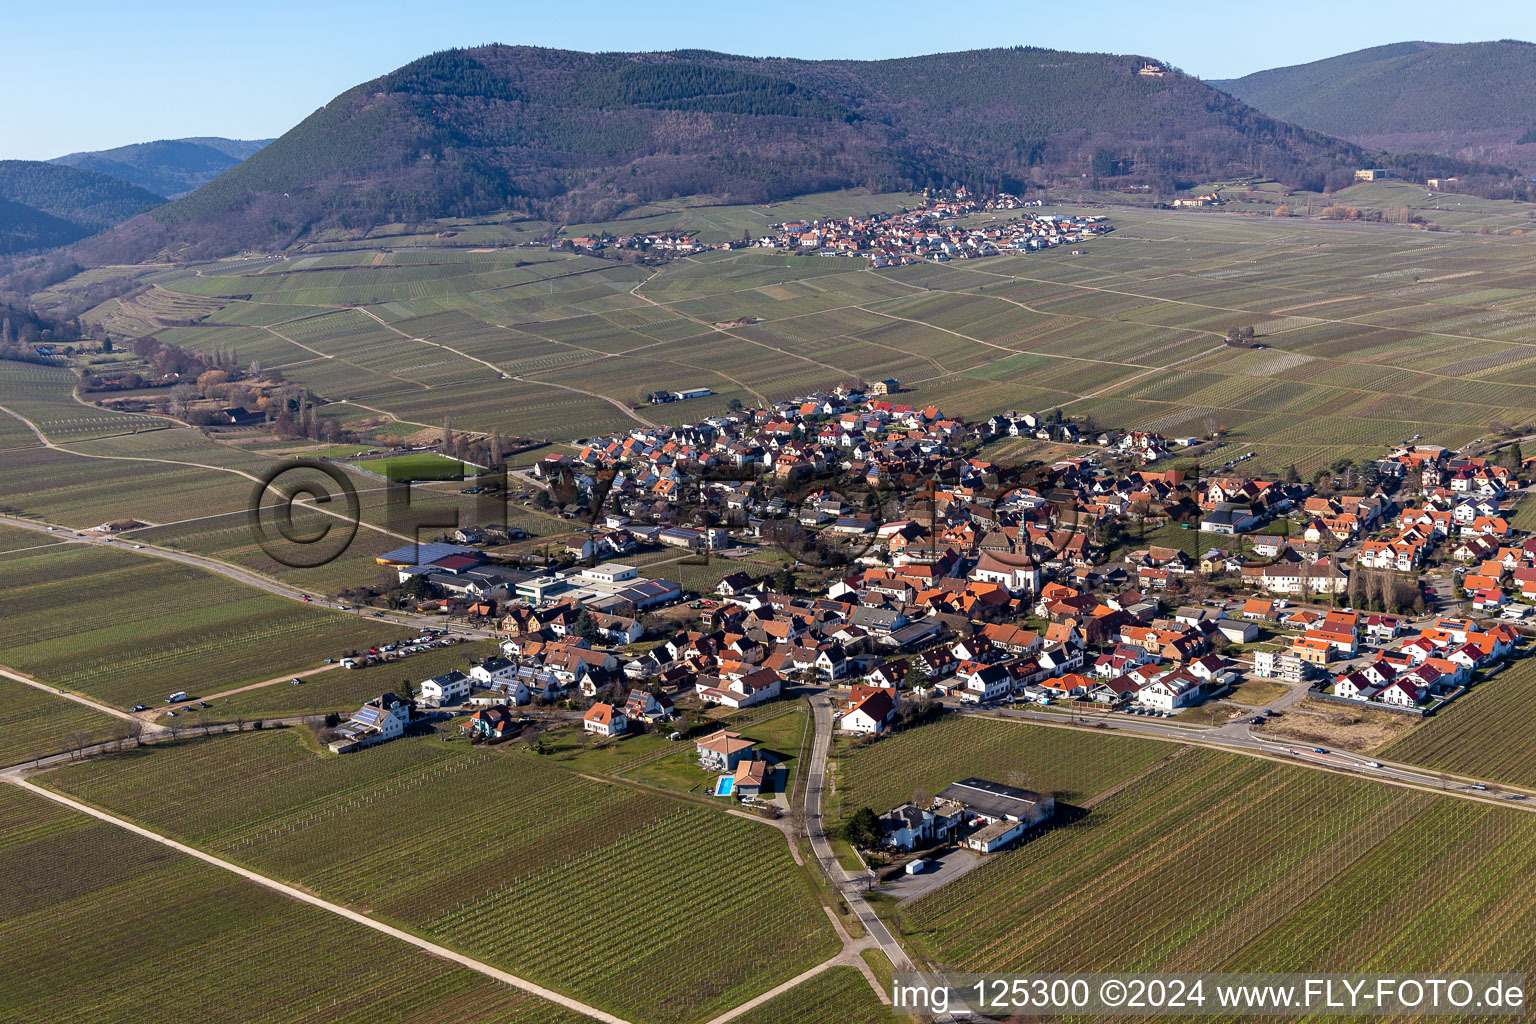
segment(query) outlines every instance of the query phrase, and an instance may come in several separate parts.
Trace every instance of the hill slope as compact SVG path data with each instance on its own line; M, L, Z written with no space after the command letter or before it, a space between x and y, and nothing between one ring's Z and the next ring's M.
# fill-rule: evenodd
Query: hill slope
M1145 182L1165 190L1215 177L1258 172L1314 189L1367 157L1351 144L1285 124L1179 72L1139 75L1146 58L1020 48L985 50L869 62L760 59L697 51L643 54L595 54L524 47L492 46L434 54L344 93L246 162L113 237L114 259L163 246L201 254L286 244L317 228L519 210L556 218L602 218L651 200L703 193L734 202L758 202L851 185L883 190L955 183L1014 190L1059 181Z
M141 187L158 195L173 197L192 191L257 152L272 140L237 140L217 138L188 138L136 144L100 151L71 153L49 162L100 172Z
M84 238L163 204L166 200L138 187L97 172L44 162L12 160L0 162L0 246L0 252L12 253L52 247Z
M55 247L79 240L92 232L81 226L0 196L0 256Z
M1536 170L1536 44L1506 40L1464 44L1405 42L1358 51L1302 65L1273 69L1213 84L1266 113L1370 147L1401 151L1418 149ZM1516 141L1530 133L1529 142Z

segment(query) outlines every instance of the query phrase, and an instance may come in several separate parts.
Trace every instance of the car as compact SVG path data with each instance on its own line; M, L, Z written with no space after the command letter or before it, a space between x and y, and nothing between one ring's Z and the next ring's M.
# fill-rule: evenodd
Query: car
M1475 790L1484 791L1488 789L1487 785L1479 782L1472 784L1469 788Z
M134 713L141 712L148 710L147 706L142 704L138 704L131 707L129 710Z
M142 550L142 545L137 544L132 545L133 549L138 550Z
M1377 769L1384 767L1379 761L1369 760L1364 763L1369 767Z
M166 713L168 717L177 717L177 712L173 710L171 711L167 711Z
M305 602L311 602L311 598L307 595L302 595L301 600Z
M1317 753L1326 753L1328 752L1325 748L1319 747L1315 747L1312 752Z
M323 664L333 664L336 660L330 657L328 657L323 660Z
M290 679L291 684L296 685L302 684L304 680L300 676L295 676Z

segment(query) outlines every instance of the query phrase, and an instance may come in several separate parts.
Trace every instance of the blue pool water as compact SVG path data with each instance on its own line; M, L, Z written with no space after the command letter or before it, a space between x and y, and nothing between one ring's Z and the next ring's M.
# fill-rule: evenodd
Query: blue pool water
M717 782L715 790L715 795L720 796L728 796L732 794L734 787L734 776L722 776Z

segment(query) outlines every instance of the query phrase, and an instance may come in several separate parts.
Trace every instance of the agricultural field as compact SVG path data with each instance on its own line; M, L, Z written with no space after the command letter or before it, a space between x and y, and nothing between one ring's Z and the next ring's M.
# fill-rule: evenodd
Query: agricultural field
M181 689L194 694L220 691L318 665L324 658L404 636L407 630L269 595L203 570L121 550L70 545L0 557L0 563L16 582L0 596L0 645L6 665L51 684L117 705L157 704L169 693Z
M47 534L31 529L3 524L0 524L0 555L33 548L38 548L60 543L59 539Z
M1006 853L898 912L910 940L950 970L983 972L1045 970L1414 972L1456 964L1459 971L1530 971L1535 965L1536 817L1516 809L1396 788L1242 756L1191 748L1112 795L1085 817L1041 835L1016 852ZM1413 879L1404 879L1402 866L1415 864Z
M866 806L880 814L920 793L925 800L960 778L975 776L1056 795L1062 803L1079 803L1119 782L1143 772L1182 749L1178 745L995 719L953 715L871 744L853 745L837 758L827 817L836 820Z
M364 703L387 691L402 693L407 682L414 688L425 680L454 669L467 672L470 667L500 650L494 642L477 641L410 655L400 660L352 669L334 668L304 677L304 682L297 686L281 682L216 699L205 713L211 721L228 720L237 716L247 718L268 717L273 718L338 712L344 717Z
M120 723L117 719L77 702L4 677L0 677L0 765L8 766L69 749L71 734L90 736L92 740L107 738Z
M741 1024L781 1024L788 1021L797 1024L889 1024L893 1013L879 998L857 968L840 966L828 969L736 1019Z
M261 1022L380 1024L408 1019L425 1024L573 1024L589 1018L437 958L351 921L269 891L231 873L13 786L0 787L0 940L6 948L7 969L0 973L0 1004L12 1024L103 1024L143 1017L194 1024L237 1024Z
M1500 422L1517 425L1536 417L1536 313L1522 298L1536 257L1513 235L1415 231L1301 218L1252 218L1115 208L1113 234L1091 240L1079 260L1055 252L872 271L856 260L831 260L760 250L711 252L655 270L579 255L504 249L317 255L218 266L215 274L167 276L135 303L212 310L196 327L162 328L160 338L195 348L224 347L262 359L327 398L354 402L330 411L392 415L412 431L453 419L456 427L570 440L651 420L719 413L732 398L758 405L851 379L899 376L914 403L939 403L948 412L972 418L1009 408L1062 408L1110 427L1155 429L1170 435L1226 429L1229 440L1259 452L1256 468L1311 472L1345 453L1363 459L1412 434L1457 446ZM907 196L813 196L780 209L664 204L625 225L664 224L732 237L792 208L871 209L907 202ZM708 385L716 394L675 409L647 406L647 391ZM1228 348L1221 337L1232 326L1254 326L1262 349ZM1383 186L1360 185L1339 195L1369 206ZM80 406L58 428L88 433L103 427L74 422Z
M357 755L324 758L309 751L292 730L223 736L137 751L48 773L42 782L131 817L155 829L421 933L482 959L641 1023L706 1019L804 970L834 953L838 945L806 874L793 863L781 833L771 827L618 783L592 781L529 754L495 751L430 738L395 741ZM645 983L612 985L614 963ZM594 913L593 895L612 892L616 901ZM777 952L768 962L756 953L769 934ZM643 898L626 898L637 877L646 879ZM516 800L485 804L483 794L516 794ZM753 886L741 886L742 870L753 872Z
M375 529L359 528L344 552L330 562L314 567L292 567L278 562L264 551L252 531L245 509L167 525L132 531L123 535L125 540L204 555L234 564L299 587L329 595L355 585L372 585L378 583L384 571L375 560L377 556L404 544L404 539ZM318 536L328 529L345 530L344 521L298 504L293 509L291 528L294 536ZM360 503L367 496L359 492Z
M1400 739L1381 751L1383 757L1442 771L1527 787L1536 787L1536 739L1527 725L1531 700L1536 699L1536 660L1528 658L1516 661L1502 673L1482 683L1435 716L1421 722Z

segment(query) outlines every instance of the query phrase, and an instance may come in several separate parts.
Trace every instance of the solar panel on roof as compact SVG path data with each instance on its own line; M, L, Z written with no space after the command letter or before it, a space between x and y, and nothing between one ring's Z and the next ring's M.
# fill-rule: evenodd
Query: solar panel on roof
M353 717L355 721L368 725L374 725L377 721L378 713L377 709L364 707L360 709Z

